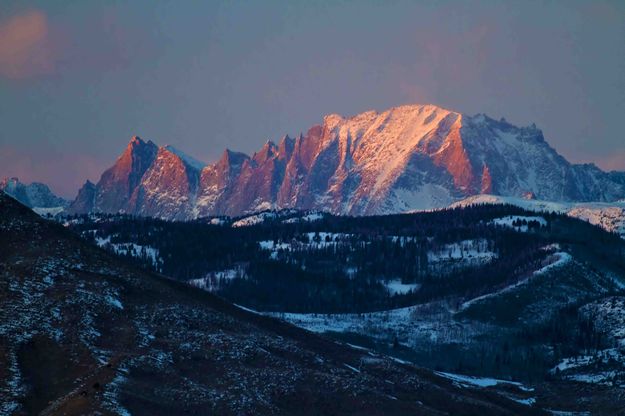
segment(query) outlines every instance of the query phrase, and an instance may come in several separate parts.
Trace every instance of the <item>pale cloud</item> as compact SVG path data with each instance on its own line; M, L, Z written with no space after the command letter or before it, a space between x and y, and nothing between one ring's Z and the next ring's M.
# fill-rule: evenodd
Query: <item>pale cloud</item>
M52 72L54 68L54 55L49 36L49 27L46 15L38 10L29 10L0 22L0 76L12 79L22 79Z
M127 26L122 20L116 8L103 7L86 15L81 19L68 20L62 16L50 19L43 10L35 9L23 11L0 21L0 79L21 80L60 74L84 74L96 76L105 72L128 69L134 62L141 62L151 58L152 46L146 41L145 34L141 29Z

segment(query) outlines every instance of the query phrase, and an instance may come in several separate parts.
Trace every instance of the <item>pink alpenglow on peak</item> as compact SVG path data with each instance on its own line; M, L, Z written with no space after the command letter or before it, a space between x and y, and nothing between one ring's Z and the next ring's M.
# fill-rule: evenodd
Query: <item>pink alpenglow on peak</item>
M625 173L602 171L594 165L577 165L569 163L546 142L541 131L534 126L516 127L503 120L494 120L483 114L469 116L432 105L404 105L381 112L369 111L347 118L333 113L323 118L323 124L312 126L306 133L295 138L284 136L277 145L270 140L252 156L226 150L218 161L207 165L170 146L161 147L135 137L113 167L105 171L93 191L83 190L69 210L73 212L123 212L173 219L186 219L212 215L239 215L266 209L288 208L321 210L339 214L370 215L443 207L469 196L482 193L518 197L530 195L538 199L564 201L613 201L625 197Z

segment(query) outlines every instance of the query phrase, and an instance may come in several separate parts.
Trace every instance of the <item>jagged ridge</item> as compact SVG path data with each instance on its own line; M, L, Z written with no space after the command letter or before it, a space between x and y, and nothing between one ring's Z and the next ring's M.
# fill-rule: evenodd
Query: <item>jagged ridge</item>
M25 184L15 177L3 179L0 183L0 191L3 191L30 208L62 208L68 205L69 201L57 196L50 190L48 186L42 183L36 182Z
M270 140L253 156L226 150L218 161L205 167L171 147L161 147L135 137L113 167L105 172L93 191L88 183L70 208L70 212L123 212L173 219L186 219L212 215L236 215L265 209L288 208L324 210L339 214L362 215L390 213L441 207L468 196L483 193L517 197L531 195L544 200L573 201L611 201L625 197L625 173L605 173L593 165L572 165L561 156L544 140L542 132L534 126L521 128L513 126L504 120L496 121L484 115L468 116L432 105L405 105L382 112L369 111L349 118L334 114L326 116L322 122L296 138L284 137L277 145Z

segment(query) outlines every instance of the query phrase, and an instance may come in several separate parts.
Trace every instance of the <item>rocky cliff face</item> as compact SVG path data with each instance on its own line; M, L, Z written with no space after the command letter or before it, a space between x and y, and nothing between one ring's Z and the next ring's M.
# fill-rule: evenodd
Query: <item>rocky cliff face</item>
M77 197L68 210L69 213L99 212L113 213L122 212L139 215L176 219L186 219L194 216L195 200L198 190L201 166L170 146L160 147L149 141L145 142L140 137L133 137L125 150L113 166L103 173L98 183L94 185L88 181L81 189Z
M66 211L71 214L80 213L86 213L94 211L96 192L97 194L97 187L91 181L87 180L84 185L80 188L77 196L74 201L73 200Z
M133 137L124 152L118 159L114 165L103 173L100 180L97 185L94 206L94 210L105 212L115 212L126 209L133 193L141 181L146 172L154 162L159 148L152 141L145 142L138 137Z
M157 150L156 157L143 175L137 186L133 189L127 210L138 215L177 219L186 219L194 216L195 198L197 194L200 173L197 168L190 165L182 158L167 148L162 147Z
M134 138L114 166L105 172L97 185L92 211L109 212L121 211L172 219L185 219L211 215L235 215L272 208L318 209L340 214L360 215L379 214L441 207L468 196L484 193L508 196L533 195L539 199L565 201L612 201L625 197L625 174L615 172L605 173L593 165L572 165L548 145L539 129L534 126L521 128L482 115L468 116L431 105L406 105L381 112L370 111L348 118L333 114L325 117L322 124L310 128L307 133L294 139L286 136L277 144L268 141L260 151L251 156L226 150L220 160L207 166L195 163L171 147L160 148L153 143ZM75 212L86 212L85 208L76 208Z

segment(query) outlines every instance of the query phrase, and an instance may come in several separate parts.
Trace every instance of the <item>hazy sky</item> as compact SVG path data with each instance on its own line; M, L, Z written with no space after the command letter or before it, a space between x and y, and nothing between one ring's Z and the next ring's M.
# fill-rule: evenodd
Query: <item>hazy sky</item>
M625 1L492 1L475 2L417 1L132 1L0 1L0 176L16 176L25 181L42 180L63 196L73 196L85 179L97 180L103 169L111 165L133 135L173 145L207 162L217 159L225 147L250 153L261 147L265 140L305 131L328 113L351 115L370 109L380 110L406 103L432 103L468 114L483 113L521 125L536 123L552 146L573 162L594 162L605 169L625 169Z

